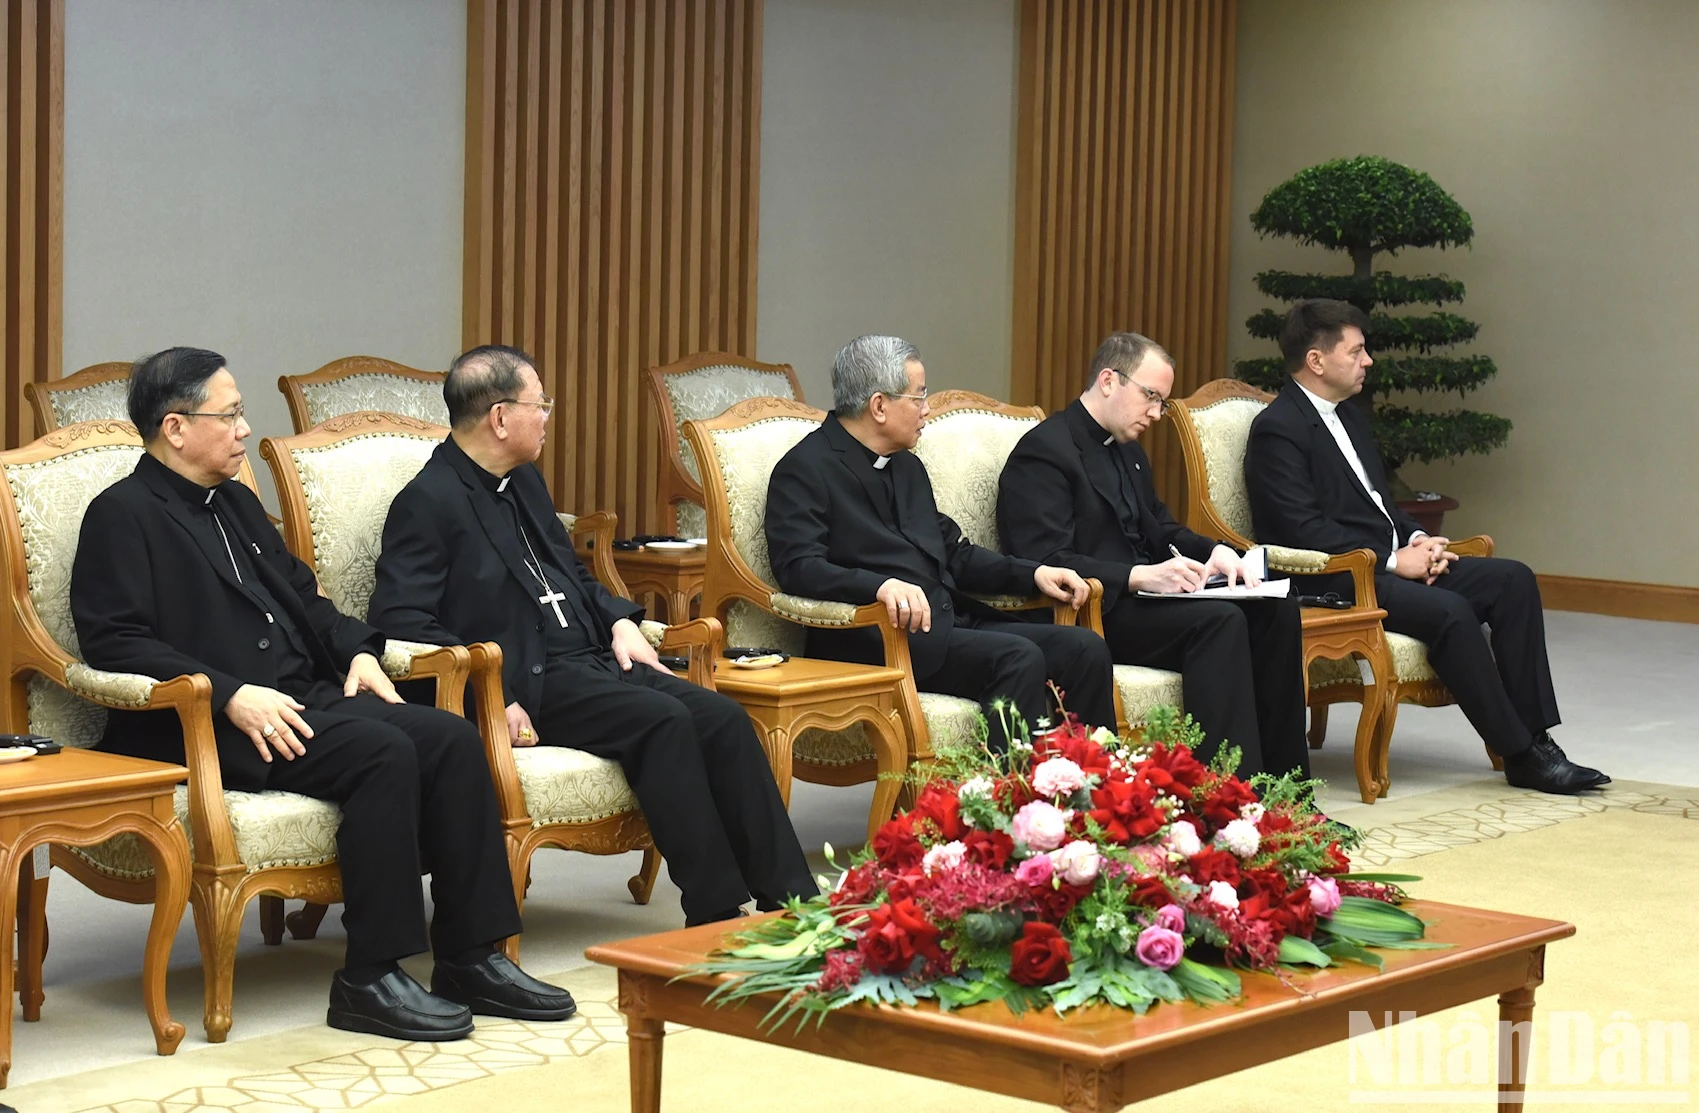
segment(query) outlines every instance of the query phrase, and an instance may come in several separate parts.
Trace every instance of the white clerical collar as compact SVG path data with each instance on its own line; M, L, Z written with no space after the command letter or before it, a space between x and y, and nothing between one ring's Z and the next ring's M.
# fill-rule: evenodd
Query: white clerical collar
M500 493L504 492L510 478L510 475L503 475L500 479L496 488L496 492Z
M1106 447L1114 445L1114 437L1113 434L1106 436L1102 443Z
M883 470L888 464L890 460L890 456L877 456L873 462L873 467L877 470Z
M1300 383L1296 383L1307 397L1322 417L1334 416L1338 406L1337 402L1327 400L1310 391Z

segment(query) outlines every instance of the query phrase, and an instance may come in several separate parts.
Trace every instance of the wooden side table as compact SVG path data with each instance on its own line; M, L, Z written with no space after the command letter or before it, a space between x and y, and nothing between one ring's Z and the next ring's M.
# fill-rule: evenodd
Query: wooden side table
M144 1005L161 1055L173 1054L184 1035L184 1026L172 1020L166 1007L165 978L172 942L187 903L191 868L188 843L175 817L172 789L189 774L182 766L68 747L63 752L0 766L0 939L11 940L22 892L26 909L39 887L30 859L34 847L44 844L92 845L123 832L133 832L151 849L155 863L154 911L145 945L142 976ZM4 1086L11 1064L13 962L0 960L0 1086ZM27 932L21 943L25 1019L38 1018L41 996L37 978L43 941Z
M869 814L868 840L892 814L902 787L901 776L907 765L907 742L898 711L900 700L897 688L906 675L899 669L796 657L769 669L742 669L723 658L715 662L715 688L738 702L755 722L784 802L789 805L793 766L792 749L797 735L809 728L838 730L863 721L874 744L878 777Z
M613 550L612 557L614 565L632 597L652 592L665 601L667 612L665 619L649 616L670 624L689 622L691 602L702 593L705 580L706 548L694 547L688 550L657 550L644 547L636 550Z

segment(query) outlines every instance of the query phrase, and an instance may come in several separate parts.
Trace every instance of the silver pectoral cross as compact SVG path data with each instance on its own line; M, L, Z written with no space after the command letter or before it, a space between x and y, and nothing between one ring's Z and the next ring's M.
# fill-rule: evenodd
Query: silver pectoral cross
M540 604L551 607L556 618L562 628L566 628L569 624L560 606L560 602L568 598L565 594L556 590L549 590L537 597Z

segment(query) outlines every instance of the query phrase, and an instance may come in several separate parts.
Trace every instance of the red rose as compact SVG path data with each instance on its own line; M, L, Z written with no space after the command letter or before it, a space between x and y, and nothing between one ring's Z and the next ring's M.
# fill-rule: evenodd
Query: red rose
M908 814L912 825L917 832L923 822L930 822L939 842L948 842L960 839L965 829L960 817L959 800L955 789L947 784L934 783L923 789L915 805Z
M1128 898L1130 903L1146 908L1158 908L1176 901L1163 876L1159 875L1151 875L1137 879Z
M918 865L926 853L915 833L911 815L903 815L885 823L874 836L873 847L877 861L886 868L900 870Z
M881 905L872 910L867 923L863 926L859 947L867 968L876 972L894 974L906 973L917 955L930 959L941 958L941 951L938 945L942 933L928 920L912 898Z
M1212 881L1222 881L1236 886L1240 882L1241 875L1237 859L1229 852L1211 847L1206 847L1188 860L1185 871L1197 884L1207 887Z
M1218 828L1240 817L1241 810L1244 805L1256 802L1255 792L1237 777L1227 777L1218 782L1207 795L1201 808L1204 818L1213 826Z
M847 871L839 885L829 896L829 904L834 906L869 904L879 890L881 880L877 864L872 862L864 862Z
M1041 918L1049 923L1059 923L1066 918L1073 908L1091 892L1093 886L1089 884L1064 884L1058 886L1050 885L1036 886L1031 891L1032 902Z
M1188 747L1178 745L1171 749L1158 742L1153 746L1149 756L1138 766L1155 787L1183 797L1206 780L1208 776L1207 768L1196 761Z
M1141 780L1129 781L1111 781L1091 790L1093 808L1090 814L1110 841L1124 845L1129 845L1142 841L1160 829L1166 818L1156 805L1155 796L1149 785Z
M1058 730L1039 737L1034 742L1033 765L1037 764L1048 758L1058 756L1071 760L1087 774L1095 774L1101 779L1107 779L1110 773L1110 760L1108 752L1080 732L1066 732Z
M985 831L975 830L963 837L966 858L990 869L1001 870L1005 868L1014 848L1013 839L1002 831Z
M1011 949L1011 978L1018 983L1030 986L1041 986L1061 981L1066 977L1071 957L1071 950L1065 937L1052 925L1039 922L1028 922L1023 926L1022 937L1013 943Z
M1264 921L1274 927L1276 939L1287 934L1296 934L1307 938L1314 930L1315 914L1307 888L1301 886L1295 890L1288 886L1286 879L1278 870L1260 869L1246 872L1237 888L1240 901L1238 911L1243 919Z

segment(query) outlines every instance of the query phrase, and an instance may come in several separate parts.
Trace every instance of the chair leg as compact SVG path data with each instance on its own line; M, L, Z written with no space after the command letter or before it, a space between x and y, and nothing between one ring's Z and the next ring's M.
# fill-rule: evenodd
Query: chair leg
M662 861L661 856L652 845L643 851L643 857L639 872L628 880L628 889L637 905L645 905L649 903Z
M1504 762L1502 756L1494 752L1490 746L1486 746L1486 751L1490 764L1495 771L1502 772L1504 768Z
M1382 707L1379 725L1376 732L1376 751L1375 766L1380 795L1385 796L1390 789L1389 761L1390 741L1398 714L1399 698L1396 682L1392 682Z
M260 927L263 943L268 946L277 946L281 944L284 926L284 901L280 896L269 894L259 896L259 911Z
M46 947L46 903L49 875L35 877L32 862L26 861L20 864L17 912L18 938L18 976L16 980L24 1022L39 1021L44 999L42 969Z
M191 901L202 958L204 987L204 1026L208 1043L224 1043L232 1023L234 961L243 911L234 901L235 892L215 877L203 879L196 877L191 886Z
M315 938L318 929L328 910L328 905L310 902L306 902L302 908L285 916L283 922L292 937L298 940L310 940Z
M1310 707L1310 728L1308 734L1308 741L1311 749L1320 749L1324 745L1328 720L1329 704L1319 704Z

